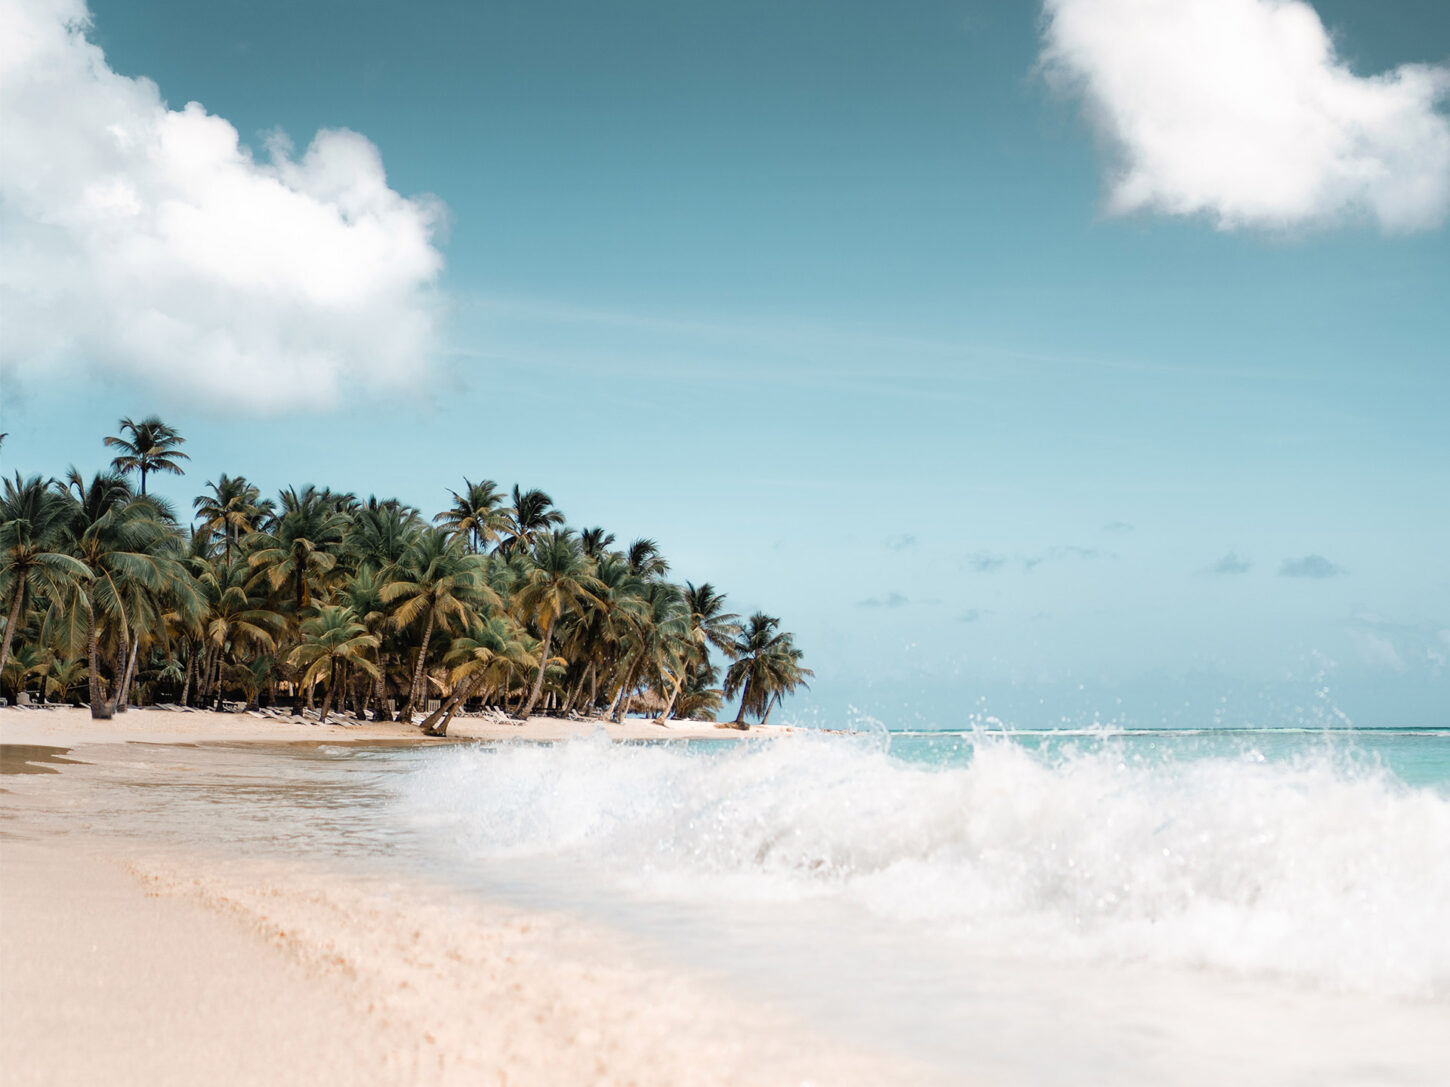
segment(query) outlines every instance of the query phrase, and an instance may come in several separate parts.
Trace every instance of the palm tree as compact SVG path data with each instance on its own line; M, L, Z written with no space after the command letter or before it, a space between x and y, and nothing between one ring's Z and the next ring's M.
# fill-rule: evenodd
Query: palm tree
M584 557L571 533L544 533L537 538L531 556L532 564L514 597L514 607L525 620L534 624L541 634L540 664L531 692L519 715L521 719L527 720L541 694L556 625L562 616L587 604L598 606L602 603L596 595L603 587L591 571L591 563Z
M731 657L735 651L735 638L742 632L738 615L724 611L725 595L717 592L708 581L697 587L687 580L684 595L687 611L688 638L692 649L686 664L686 690L707 691L714 677L709 661L709 651L712 646ZM710 672L704 688L695 685L696 676ZM674 707L669 705L662 716L667 718Z
M293 668L304 669L298 683L302 687L307 687L326 674L327 690L320 714L320 723L327 723L335 692L343 678L338 672L356 668L370 675L376 675L377 667L366 655L366 650L375 650L380 642L376 636L369 634L350 609L340 605L321 605L315 615L304 620L301 626L302 641L289 655L288 662Z
M580 540L582 549L585 555L597 562L603 558L609 547L615 540L614 534L608 533L601 527L585 528L580 534Z
M429 645L434 631L465 628L478 616L484 606L502 607L502 602L484 581L484 558L465 552L457 537L442 527L422 530L400 562L389 572L390 578L380 591L381 600L396 606L391 620L396 629L408 628L421 621L422 635L407 702L400 718L408 721L421 692Z
M284 616L269 608L255 593L254 579L249 577L247 565L240 560L230 563L223 560L205 566L197 580L206 603L206 612L203 624L203 641L209 652L209 663L219 680L223 663L236 659L238 649L251 648L256 654L276 651L278 637L285 626ZM209 688L205 678L202 687L203 693ZM223 695L218 682L217 697Z
M189 459L188 455L177 448L186 441L178 432L155 416L150 416L137 423L128 417L121 419L119 425L121 430L130 434L130 440L123 437L107 436L103 445L123 451L112 462L112 467L119 473L140 472L140 496L146 496L146 477L149 472L162 471L180 475L184 473L179 461Z
M688 639L687 611L679 587L660 581L644 582L641 599L644 606L628 640L631 644L625 675L614 710L614 720L621 721L627 715L634 692L641 685L648 686L666 698L665 712L668 712L686 679L686 661L694 646Z
M510 517L503 507L505 497L494 481L486 479L474 484L465 477L463 492L449 491L455 501L451 507L435 516L434 521L452 533L467 540L470 552L480 553L486 544L498 538L510 525Z
M29 585L38 583L51 598L59 597L68 586L91 576L90 569L65 551L65 536L69 515L66 501L38 476L25 480L17 473L13 480L5 479L3 496L0 500L0 592L8 584L13 594L3 637L0 641L0 671L5 667L22 613L22 605Z
M65 649L79 648L75 642L83 641L89 672L92 717L106 720L114 714L116 701L124 695L129 671L133 667L142 631L161 623L161 598L166 592L189 587L191 580L180 559L181 538L152 501L134 496L127 482L117 474L98 473L88 484L73 468L68 476L68 493L72 498L68 530L74 554L94 576L76 585L61 603L67 632ZM100 669L102 642L115 656L113 691L108 698Z
M454 639L444 660L451 668L449 675L451 693L448 699L422 722L422 730L431 735L444 736L455 711L479 688L496 688L506 692L514 676L523 673L533 662L523 633L509 616L500 615L487 618L470 633Z
M632 542L627 553L627 560L632 570L637 576L645 578L659 578L668 573L669 564L662 554L656 541L648 538L640 538Z
M281 493L281 508L268 531L258 533L251 539L252 549L247 561L258 579L265 578L274 592L290 586L296 620L310 606L326 575L334 568L344 536L345 520L316 488L309 486L300 492L291 487Z
M392 501L380 503L372 501L353 514L347 528L345 549L354 568L380 571L396 565L425 528L425 524L411 508Z
M779 619L758 612L753 614L735 641L733 648L735 659L726 674L723 697L732 698L737 693L741 693L741 706L732 726L743 729L748 727L744 718L750 712L764 720L775 700L801 686L812 672L800 666L801 652L794 647L792 635L778 631Z
M562 513L553 508L553 502L548 493L535 489L523 493L516 484L513 489L513 503L507 514L506 536L500 544L500 549L507 554L530 549L538 535L564 524L565 519Z
M223 472L216 482L207 482L212 493L196 497L192 504L201 523L199 528L210 539L220 535L223 539L225 559L230 563L232 547L244 537L257 530L273 508L271 500L261 499L259 490L243 477L230 477Z

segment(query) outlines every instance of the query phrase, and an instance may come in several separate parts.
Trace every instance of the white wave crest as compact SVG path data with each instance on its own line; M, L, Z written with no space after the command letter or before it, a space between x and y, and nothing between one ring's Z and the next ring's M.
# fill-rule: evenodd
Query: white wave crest
M1000 738L978 737L970 762L933 767L908 764L872 746L835 738L811 738L712 751L679 747L618 747L602 741L449 750L403 781L400 801L415 823L455 838L470 859L551 858L640 894L755 908L816 897L841 901L880 920L999 952L1213 967L1369 991L1439 997L1450 989L1450 798L1429 788L1410 788L1374 767L1321 754L1291 762L1267 762L1253 755L1156 762L1131 761L1104 748L1049 757Z

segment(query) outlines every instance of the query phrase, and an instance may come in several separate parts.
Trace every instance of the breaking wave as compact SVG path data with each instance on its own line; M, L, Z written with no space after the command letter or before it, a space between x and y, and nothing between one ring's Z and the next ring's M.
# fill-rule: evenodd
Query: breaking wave
M1233 756L1134 759L1103 745L1045 753L999 737L976 736L968 757L935 766L906 762L874 743L816 736L747 745L618 746L599 739L549 746L466 747L443 750L400 783L398 800L410 821L472 862L544 861L642 896L766 910L774 903L830 899L879 925L902 926L931 939L953 939L993 953L1205 967L1285 977L1336 988L1432 997L1450 994L1450 796L1433 788L1407 786L1372 762L1324 749L1286 761L1267 761L1250 747Z

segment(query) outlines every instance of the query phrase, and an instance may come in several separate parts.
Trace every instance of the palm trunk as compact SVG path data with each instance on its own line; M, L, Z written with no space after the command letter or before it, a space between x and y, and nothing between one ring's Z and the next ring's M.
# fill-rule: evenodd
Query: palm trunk
M188 652L187 659L184 683L180 698L180 705L186 707L189 703L189 695L193 676L195 660L195 655L194 651Z
M762 725L768 724L768 720L771 712L774 706L780 702L780 695L777 693L768 701L765 713L761 721Z
M337 679L337 665L335 659L330 667L327 691L322 706L319 720L319 724L326 724L332 703Z
M669 720L683 686L685 675L683 668L674 680L672 692L663 710L657 719L662 722Z
M89 692L91 715L93 719L107 720L112 717L111 709L106 701L103 683L100 672L100 660L98 631L93 612L88 614L87 631L87 643L89 674Z
M614 709L613 720L618 723L623 721L628 712L629 706L632 701L633 692L643 660L643 651L629 669Z
M374 695L376 702L373 711L373 718L375 722L382 719L382 715L386 713L386 673L381 656L378 662L379 673L375 679Z
M567 700L564 705L562 712L566 715L573 709L581 693L588 674L588 668L581 669L578 679L569 695Z
M739 712L733 722L733 727L743 730L748 729L748 724L744 720L749 697L750 685L750 677L747 675L742 691L741 703Z
M125 712L129 703L131 687L134 678L139 649L139 634L135 634L126 667L123 680L119 689L117 701L117 712Z
M411 715L417 701L419 688L423 681L427 653L433 628L433 617L430 611L423 638L419 651L407 703L400 715L400 719L411 722Z
M0 671L3 671L13 641L14 633L18 623L28 574L22 570L16 585L15 596L7 621L3 641L0 641Z
M469 679L461 689L456 691L436 710L427 716L420 726L421 732L433 736L446 736L449 723L460 705L468 699L481 680L478 676Z
M526 704L519 715L521 719L527 720L539 698L541 692L550 651L555 622L551 619L545 629L539 668L533 687Z

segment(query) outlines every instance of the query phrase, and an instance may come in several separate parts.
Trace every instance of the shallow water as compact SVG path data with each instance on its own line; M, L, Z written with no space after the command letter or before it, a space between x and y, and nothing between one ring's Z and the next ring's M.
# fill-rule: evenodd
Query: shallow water
M94 830L136 833L188 845L414 872L525 906L566 909L644 937L666 954L763 1003L792 1007L852 1038L924 1057L949 1073L1008 1083L1442 1083L1450 1071L1450 734L1442 730L1227 731L1187 733L904 733L746 744L465 745L427 748L220 745L183 749L132 744L77 814Z

